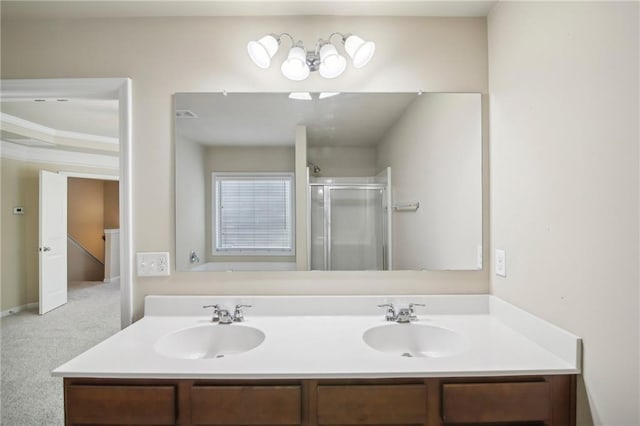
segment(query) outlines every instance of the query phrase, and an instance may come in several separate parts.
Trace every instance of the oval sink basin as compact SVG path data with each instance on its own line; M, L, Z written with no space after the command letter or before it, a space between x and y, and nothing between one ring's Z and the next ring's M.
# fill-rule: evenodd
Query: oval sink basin
M265 339L264 333L256 328L238 325L227 325L212 324L188 328L165 335L158 340L154 347L155 351L161 355L172 358L188 359L221 358L246 352L260 345Z
M467 350L469 345L466 339L457 332L441 327L419 324L408 323L404 324L397 323L374 327L366 331L363 335L364 342L373 349L380 351L407 357L446 357L459 354Z

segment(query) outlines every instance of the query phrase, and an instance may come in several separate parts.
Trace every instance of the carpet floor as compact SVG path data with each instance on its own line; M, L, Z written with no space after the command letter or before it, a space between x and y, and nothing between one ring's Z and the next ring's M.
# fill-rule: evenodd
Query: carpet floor
M120 301L119 282L110 283L90 282L74 283L69 287L68 303L42 316L31 310L21 312L4 317L0 322L0 351L1 387L0 424L7 426L53 426L64 425L63 391L63 378L50 376L52 370L120 330Z

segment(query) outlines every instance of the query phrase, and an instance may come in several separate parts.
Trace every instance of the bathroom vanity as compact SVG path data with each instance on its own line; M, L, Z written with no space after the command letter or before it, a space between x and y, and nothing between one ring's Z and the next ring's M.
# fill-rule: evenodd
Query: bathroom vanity
M66 425L427 425L516 423L521 424L575 425L575 380L580 371L580 339L491 295L457 296L238 297L176 296L151 296L146 298L144 318L53 371L54 375L64 377ZM201 306L213 303L232 309L237 304L249 304L244 321L227 325L211 322L212 314ZM402 324L385 320L385 310L376 306L392 302L397 308L420 302L427 306L414 308L417 320Z

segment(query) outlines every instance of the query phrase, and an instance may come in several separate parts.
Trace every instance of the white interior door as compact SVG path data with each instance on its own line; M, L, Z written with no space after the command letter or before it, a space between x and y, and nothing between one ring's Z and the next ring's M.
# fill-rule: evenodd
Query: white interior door
M39 185L39 311L41 315L67 302L67 176L41 170Z

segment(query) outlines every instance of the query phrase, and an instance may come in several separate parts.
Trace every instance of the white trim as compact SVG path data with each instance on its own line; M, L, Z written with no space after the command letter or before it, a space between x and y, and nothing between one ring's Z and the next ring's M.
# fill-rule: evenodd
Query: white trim
M120 279L119 275L118 277L105 278L103 281L105 283L111 283Z
M103 143L116 145L120 144L118 138L71 131L59 130L52 128L17 117L4 113L0 112L0 121L27 129L45 134L54 138L63 138L93 142Z
M37 310L39 303L35 302L31 303L30 303L7 309L7 310L0 312L0 318L3 318L9 315L15 314L23 311L33 309Z
M0 93L0 101L4 102L13 101L20 101L31 100L35 98L42 99L76 98L91 99L119 99L119 93L126 81L131 81L127 78L63 78L61 79L14 79L2 80L2 93Z
M2 140L0 143L0 157L9 159L47 164L54 164L70 166L77 166L101 168L105 169L118 170L118 166L119 160L117 156L112 156L71 151L67 151L38 147L29 147Z
M133 250L132 177L132 99L131 78L76 78L74 79L33 79L1 80L0 101L26 100L36 98L56 98L115 99L119 100L119 129L120 155L119 167L120 183L121 274L121 323L122 329L133 322L133 293L132 254Z
M65 175L72 178L95 179L100 180L119 181L119 177L115 175L96 174L90 173L85 173L65 171L59 171L60 174Z
M125 328L133 322L133 238L134 231L133 218L133 207L132 190L133 186L132 155L132 124L133 120L132 113L132 81L128 78L118 80L117 98L119 101L119 112L120 118L119 122L120 158L120 189L119 193L120 209L120 255L121 261L120 266L121 318L121 327Z

